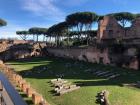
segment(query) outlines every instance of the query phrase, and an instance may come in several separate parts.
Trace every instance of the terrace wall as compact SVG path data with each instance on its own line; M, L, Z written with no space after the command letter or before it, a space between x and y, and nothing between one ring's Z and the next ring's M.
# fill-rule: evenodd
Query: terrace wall
M107 48L102 51L94 47L90 47L88 48L79 48L63 49L56 49L58 48L54 49L48 48L47 50L49 53L54 55L55 56L69 58L81 60L90 62L94 63L98 63L102 62L104 64L110 64L110 62L108 54L108 50Z
M106 65L108 64L113 65L117 65L117 62L121 62L122 66L124 67L133 69L138 70L139 68L139 61L137 57L135 56L136 50L133 48L126 49L123 53L120 54L116 53L110 54L110 50L109 48L105 48L102 50L98 48L94 47L89 47L87 48L72 48L68 49L56 48L47 48L47 52L51 55L59 57L69 58L76 59L82 61L84 61L94 63L102 63ZM122 58L126 59L125 60L124 62ZM126 58L124 58L125 56Z

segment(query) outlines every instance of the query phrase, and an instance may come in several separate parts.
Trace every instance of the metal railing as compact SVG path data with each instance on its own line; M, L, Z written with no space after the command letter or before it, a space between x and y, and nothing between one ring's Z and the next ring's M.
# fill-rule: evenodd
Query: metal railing
M28 105L26 103L18 93L8 80L4 75L4 74L0 72L0 105Z

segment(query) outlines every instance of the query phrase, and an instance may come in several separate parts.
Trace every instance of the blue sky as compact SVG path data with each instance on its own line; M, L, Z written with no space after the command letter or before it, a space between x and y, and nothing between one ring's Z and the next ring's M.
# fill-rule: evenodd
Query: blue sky
M16 33L15 35L16 30L25 30L31 27L48 27L59 22L64 21L65 17L69 14L80 11L88 11L95 12L101 15L104 14L115 12L126 12L124 11L135 13L140 13L140 0L0 0L0 18L1 18L5 19L8 23L8 25L4 27L0 27L0 38L16 37Z

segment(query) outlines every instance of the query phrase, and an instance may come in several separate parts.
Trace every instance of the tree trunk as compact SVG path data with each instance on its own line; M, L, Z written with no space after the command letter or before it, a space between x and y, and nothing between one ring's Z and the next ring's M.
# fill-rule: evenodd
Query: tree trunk
M69 35L67 38L67 46L69 46Z
M45 37L47 36L43 35L43 43L45 41Z
M78 34L78 40L80 40L80 31L78 26L77 24L77 29L79 33Z
M35 41L35 38L33 34L33 41Z
M37 43L38 41L38 34L37 36Z
M89 44L88 40L89 42L89 36L87 32L87 47Z

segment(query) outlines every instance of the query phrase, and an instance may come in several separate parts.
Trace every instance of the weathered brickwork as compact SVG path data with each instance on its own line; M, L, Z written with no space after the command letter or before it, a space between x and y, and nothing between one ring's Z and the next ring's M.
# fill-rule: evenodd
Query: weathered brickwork
M122 27L118 24L116 19L114 17L108 16L106 16L102 19L104 20L100 20L98 28L100 29L98 29L97 38L99 42L101 39L110 39L118 37L122 35L123 33L124 35L124 31Z
M109 49L107 48L103 48L105 49L101 50L95 47L88 47L90 48L80 49L81 48L77 49L58 49L60 48L53 49L55 48L51 49L51 48L49 49L48 47L47 51L54 56L68 58L77 59L81 61L84 61L94 63L102 63L106 65L107 64L109 64L116 65L116 61L112 64L110 57L113 59L118 58L119 58L117 54L111 55L110 56ZM124 58L122 57L125 55L126 55L132 58L128 60L128 65L125 64L125 62L121 61L123 66L124 67L133 69L138 70L139 68L139 62L137 57L135 57L136 49L132 48L128 49L126 49L126 51L122 53L120 58ZM122 59L118 59L120 60Z
M101 40L110 39L116 39L121 37L123 39L133 39L137 38L136 39L140 38L140 18L135 19L132 23L131 27L129 27L125 29L120 25L114 17L110 16L106 16L101 20L100 20L98 28L97 38L99 43Z

